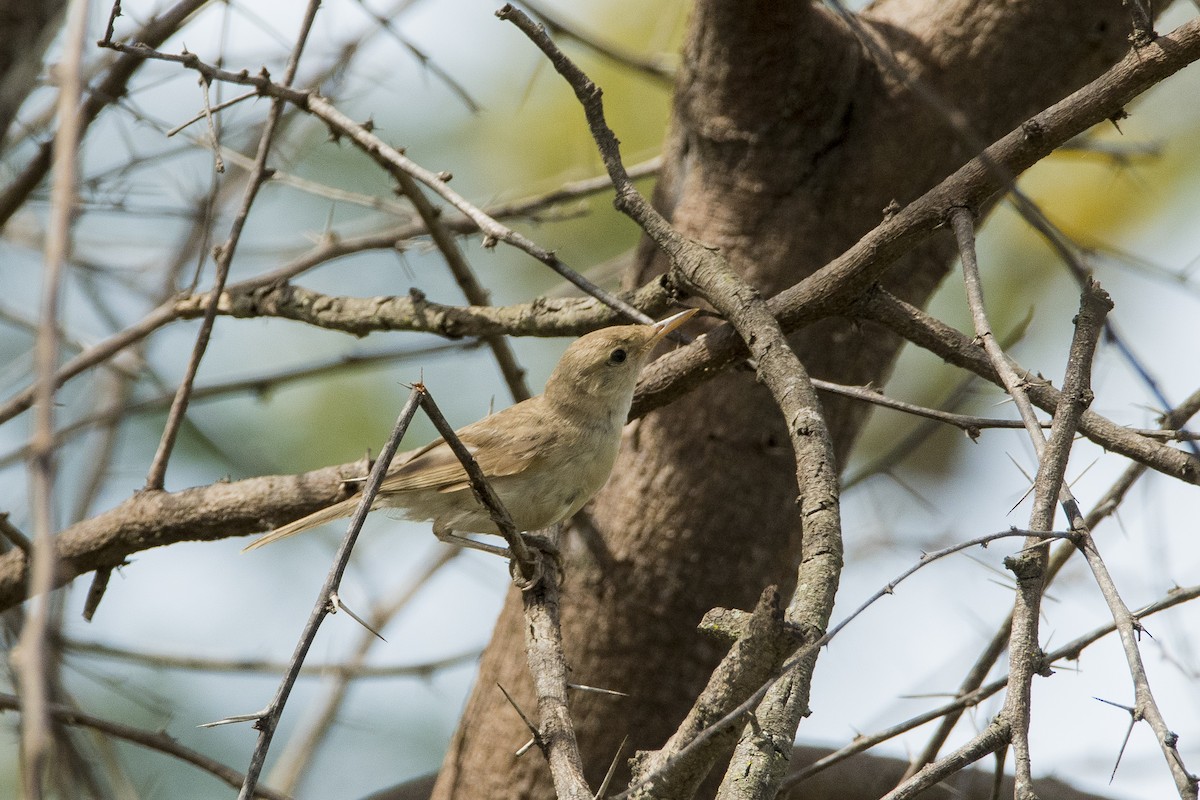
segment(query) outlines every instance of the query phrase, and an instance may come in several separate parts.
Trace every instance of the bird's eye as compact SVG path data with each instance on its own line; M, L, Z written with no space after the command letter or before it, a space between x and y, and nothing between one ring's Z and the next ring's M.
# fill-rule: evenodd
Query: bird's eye
M627 353L625 349L621 348L617 348L611 352L609 360L611 364L619 364L624 363L627 359Z

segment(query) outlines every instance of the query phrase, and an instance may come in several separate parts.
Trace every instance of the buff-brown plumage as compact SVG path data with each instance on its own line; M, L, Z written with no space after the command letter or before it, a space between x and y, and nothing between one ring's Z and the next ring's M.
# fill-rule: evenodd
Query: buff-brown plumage
M583 336L568 346L541 394L464 427L456 432L510 513L518 531L530 531L548 527L574 515L605 483L616 459L621 433L629 412L638 375L656 343L696 313L691 308L655 324L609 327ZM438 537L467 543L451 533L499 533L485 508L474 498L464 469L443 439L410 453L399 455L384 481L372 508L396 508L409 520L432 520ZM351 514L360 501L352 497L278 528L249 544L248 551Z

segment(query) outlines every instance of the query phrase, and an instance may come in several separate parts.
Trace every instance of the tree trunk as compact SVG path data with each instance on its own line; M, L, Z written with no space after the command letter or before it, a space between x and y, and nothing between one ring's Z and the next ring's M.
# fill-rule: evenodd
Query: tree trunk
M875 3L862 17L873 43L866 47L842 20L817 4L699 0L691 20L656 201L683 234L718 247L764 295L773 294L818 269L879 223L889 202L910 202L980 149L946 120L946 110L958 112L981 140L989 142L1100 73L1126 51L1131 22L1120 0L1049 2L1026 0L894 0ZM715 606L751 608L765 584L791 582L800 543L793 456L773 402L748 372L732 372L630 426L614 476L592 510L612 559L602 567L586 557L570 560L563 592L563 635L575 682L628 692L626 700L593 693L578 693L572 709L591 784L598 785L624 736L631 737L624 754L660 746L683 716L722 653L694 629L703 612ZM514 591L504 606L473 691L433 792L438 799L548 797L553 795L545 762L535 753L513 758L529 732L495 686L501 683L528 714L536 714L524 655L521 601ZM898 351L898 339L872 326L828 319L793 337L812 376L849 384L882 383ZM884 285L911 303L923 305L953 262L952 241L944 238L930 242L891 267ZM826 396L824 411L843 462L865 422L866 406ZM664 267L651 253L638 265L640 279ZM915 80L941 98L941 111L913 90Z

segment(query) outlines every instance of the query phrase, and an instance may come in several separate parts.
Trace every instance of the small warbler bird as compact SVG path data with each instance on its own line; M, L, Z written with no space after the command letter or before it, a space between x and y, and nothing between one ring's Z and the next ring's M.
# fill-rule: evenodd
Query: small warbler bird
M697 312L690 308L652 325L613 326L581 336L567 348L548 380L543 393L491 415L456 431L510 514L518 531L531 531L549 527L572 516L604 486L615 463L622 430L629 413L639 372L656 344ZM434 534L443 541L503 555L508 551L454 533L499 533L486 508L475 499L466 472L444 439L439 439L422 448L397 456L374 501L373 509L394 508L408 520L432 520ZM244 548L248 551L352 514L360 501L353 496L269 532Z

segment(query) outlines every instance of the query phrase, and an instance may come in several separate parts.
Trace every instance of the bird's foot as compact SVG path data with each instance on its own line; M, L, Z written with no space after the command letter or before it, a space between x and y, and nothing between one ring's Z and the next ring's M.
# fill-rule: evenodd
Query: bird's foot
M563 578L563 560L561 551L552 537L538 534L518 534L533 556L532 575L525 575L513 553L509 548L492 545L458 534L435 525L433 529L436 537L441 541L452 546L477 550L501 557L510 562L510 572L516 585L523 591L527 591L538 585L549 571L553 572L556 581L560 586ZM553 562L553 570L547 570L547 561Z
M510 564L510 572L516 585L523 591L527 591L538 585L545 577L548 571L553 574L557 585L561 586L564 574L562 553L553 537L539 534L521 534L523 541L534 553L534 574L530 576L523 576L515 559ZM547 570L547 561L553 564L552 569Z

